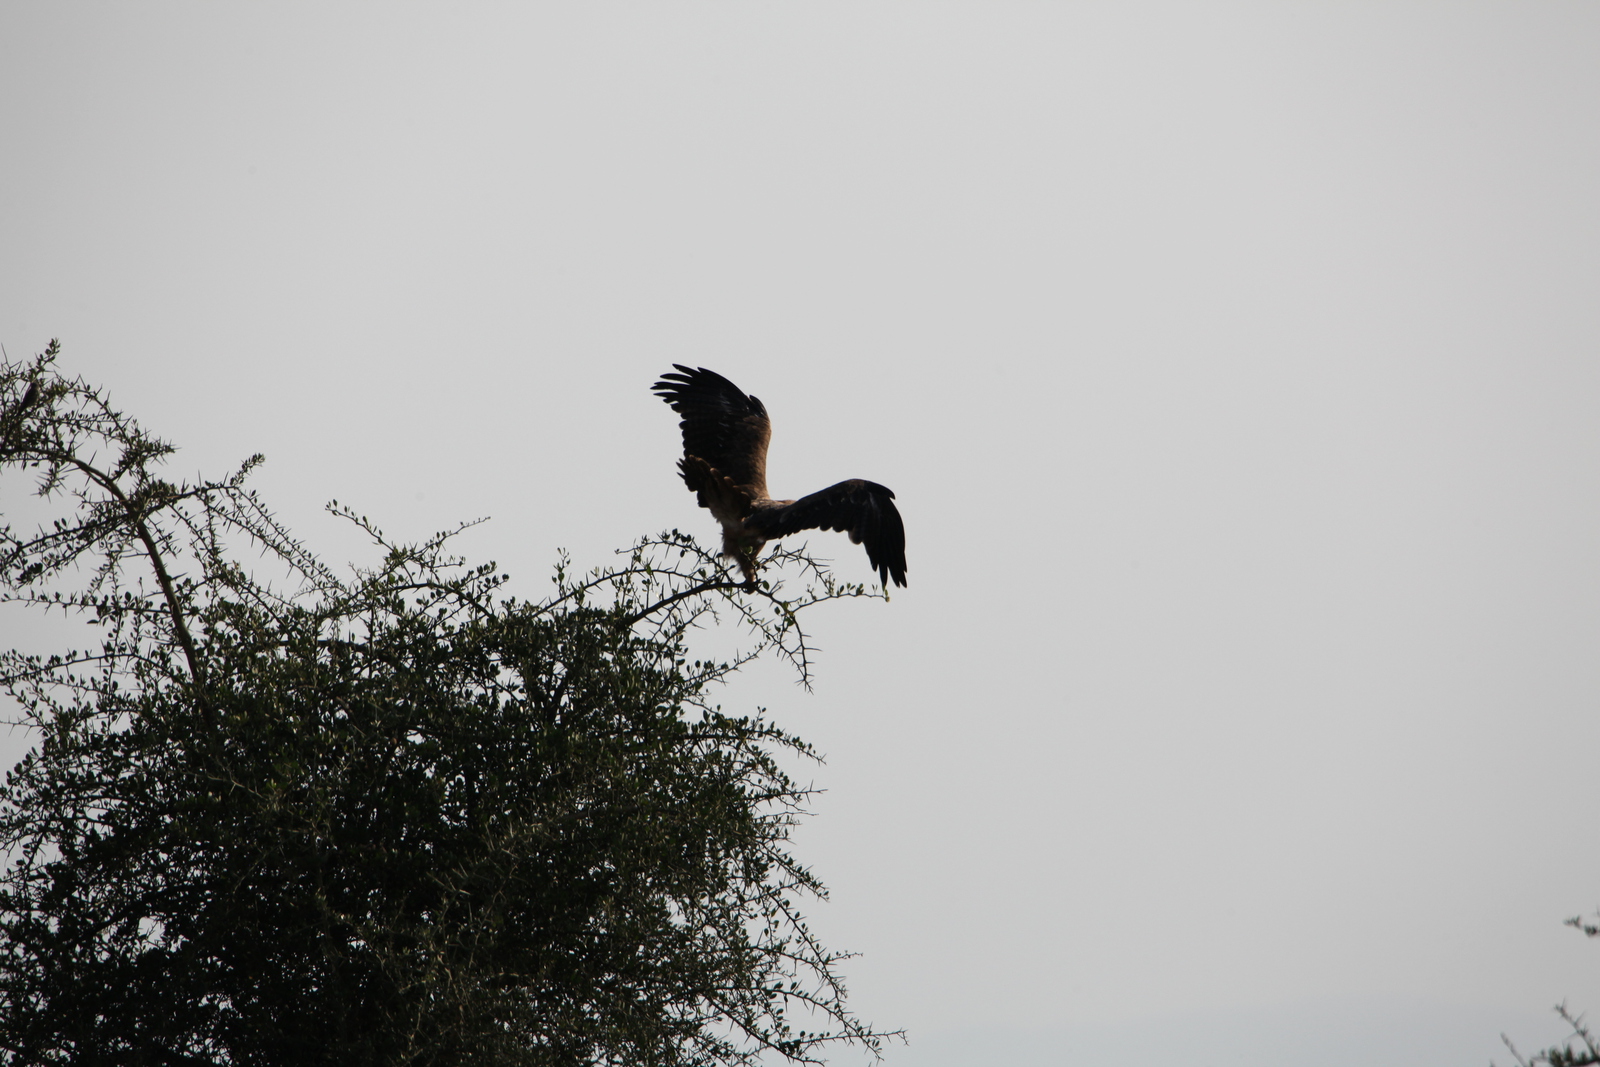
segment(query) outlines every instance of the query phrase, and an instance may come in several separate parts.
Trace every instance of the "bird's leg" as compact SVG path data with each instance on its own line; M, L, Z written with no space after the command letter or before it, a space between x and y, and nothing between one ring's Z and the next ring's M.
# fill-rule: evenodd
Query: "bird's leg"
M745 578L744 588L748 591L754 591L757 586L757 578L759 567L756 557L761 546L758 544L753 546L740 546L738 553L735 558Z

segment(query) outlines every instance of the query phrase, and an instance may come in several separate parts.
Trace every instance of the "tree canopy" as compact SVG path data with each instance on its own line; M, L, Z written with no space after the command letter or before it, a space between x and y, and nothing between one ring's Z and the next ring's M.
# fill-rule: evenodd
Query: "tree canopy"
M0 367L0 484L12 498L27 476L51 514L38 529L0 529L0 602L82 615L98 627L98 647L42 655L0 651L0 681L38 741L0 790L0 833L9 861L0 885L0 1064L751 1064L772 1054L813 1063L838 1041L878 1050L883 1036L848 1011L836 954L811 935L800 907L825 889L789 851L789 836L810 792L785 769L813 750L763 717L726 715L710 699L721 679L758 656L779 656L808 680L810 647L798 614L819 601L882 594L839 582L803 551L782 550L758 589L728 580L717 558L677 531L642 539L612 567L579 575L561 558L548 598L515 599L495 564L470 565L452 553L451 531L418 544L396 542L349 508L331 507L370 534L379 562L342 577L290 534L245 484L257 455L220 480L168 481L159 472L173 448L112 407L103 392L57 371L55 343L41 357ZM747 650L728 659L696 659L691 632L716 621L743 630Z

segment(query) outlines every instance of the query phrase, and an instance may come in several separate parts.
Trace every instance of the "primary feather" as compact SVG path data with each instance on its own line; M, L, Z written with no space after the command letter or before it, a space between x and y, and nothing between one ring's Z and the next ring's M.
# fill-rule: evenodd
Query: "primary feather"
M847 532L854 543L863 544L883 584L906 585L904 526L891 490L877 483L853 478L796 500L772 500L766 486L766 453L772 427L763 403L712 370L674 365L676 373L667 373L651 388L679 414L685 453L678 466L686 484L723 527L724 553L738 561L747 581L755 582L755 556L767 542L810 528Z

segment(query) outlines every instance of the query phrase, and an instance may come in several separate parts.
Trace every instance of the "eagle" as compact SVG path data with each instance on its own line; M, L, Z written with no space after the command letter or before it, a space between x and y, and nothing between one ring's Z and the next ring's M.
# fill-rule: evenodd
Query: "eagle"
M680 415L685 454L678 464L684 483L720 523L723 533L723 555L736 560L748 584L753 586L757 572L756 556L767 542L808 529L845 531L853 543L862 544L883 585L906 585L905 537L903 521L893 502L895 494L883 484L852 478L796 500L773 500L767 491L765 471L771 424L763 403L714 371L674 364L676 373L665 373L652 389Z

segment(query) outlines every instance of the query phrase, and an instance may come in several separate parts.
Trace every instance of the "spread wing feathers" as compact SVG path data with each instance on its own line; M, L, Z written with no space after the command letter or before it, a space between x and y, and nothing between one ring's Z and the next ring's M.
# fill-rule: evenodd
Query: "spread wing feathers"
M894 493L883 485L860 479L851 479L784 505L757 507L746 521L770 540L808 529L821 529L847 532L852 542L865 545L871 565L880 573L880 579L886 586L891 578L900 586L906 586L905 534L902 518L893 502Z
M752 499L759 500L768 498L765 479L766 453L771 431L767 411L757 397L746 395L728 379L707 369L673 365L678 373L667 373L652 387L680 416L685 456L699 458ZM690 488L700 492L702 487L691 480L687 465L683 471Z

